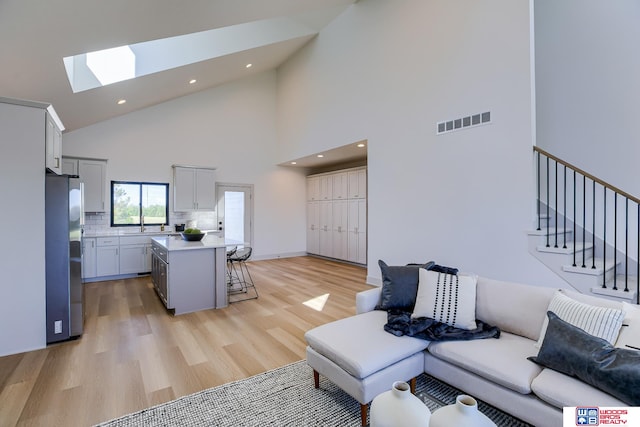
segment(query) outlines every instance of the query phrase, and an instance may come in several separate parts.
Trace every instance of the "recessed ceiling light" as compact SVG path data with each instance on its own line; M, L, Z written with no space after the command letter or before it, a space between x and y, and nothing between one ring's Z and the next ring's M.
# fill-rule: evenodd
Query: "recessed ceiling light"
M293 162L292 160L291 165L295 165L298 163L294 161Z
M318 158L322 158L325 156L321 154L318 154L317 156Z
M195 79L191 79L189 82L189 84L194 84L198 81Z
M117 101L117 104L120 105L125 104L127 102L126 99L121 99Z
M358 146L357 147L361 148L366 146L365 145L364 143L360 143L356 145Z
M251 68L252 66L252 64L250 63L246 65L246 68Z

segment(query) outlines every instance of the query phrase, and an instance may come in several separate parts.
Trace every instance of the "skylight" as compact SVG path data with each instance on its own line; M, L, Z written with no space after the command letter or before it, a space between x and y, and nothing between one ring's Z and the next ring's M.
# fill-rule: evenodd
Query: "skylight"
M288 16L246 23L184 35L155 40L67 57L63 59L69 80L74 93L104 86L125 80L175 68L293 39L315 35L318 31L298 20Z
M136 56L128 45L119 47L92 52L86 54L86 63L88 67L103 86L133 78L136 76Z

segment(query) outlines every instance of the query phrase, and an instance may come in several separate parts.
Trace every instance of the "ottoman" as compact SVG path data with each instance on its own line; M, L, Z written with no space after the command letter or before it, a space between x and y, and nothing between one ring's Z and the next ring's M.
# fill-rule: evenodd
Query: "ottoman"
M329 323L310 330L304 335L308 345L306 351L307 364L314 370L315 387L319 388L319 375L321 374L354 398L361 404L361 415L362 425L366 426L368 404L379 394L391 389L392 383L396 381L410 381L415 393L415 377L424 372L424 356L422 352L428 347L429 341L404 336L398 337L386 332L383 327L387 322L387 312L374 310Z

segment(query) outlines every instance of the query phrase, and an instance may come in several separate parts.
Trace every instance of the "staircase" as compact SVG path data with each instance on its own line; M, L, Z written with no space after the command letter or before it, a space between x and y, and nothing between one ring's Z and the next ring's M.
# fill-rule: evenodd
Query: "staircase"
M541 149L534 147L537 181L537 210L535 223L532 230L528 231L529 252L578 292L636 304L639 304L640 276L638 257L640 250L640 200L618 189Z

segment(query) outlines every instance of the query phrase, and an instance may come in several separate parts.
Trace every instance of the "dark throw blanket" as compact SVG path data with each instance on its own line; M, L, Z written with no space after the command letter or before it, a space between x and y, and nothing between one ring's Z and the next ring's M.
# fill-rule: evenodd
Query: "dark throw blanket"
M394 310L388 310L388 322L384 327L385 331L397 336L404 336L404 335L431 341L445 341L466 340L490 338L499 338L500 334L499 328L494 326L489 325L479 320L475 320L478 326L475 330L466 330L453 327L430 318L423 317L412 319L411 313Z

